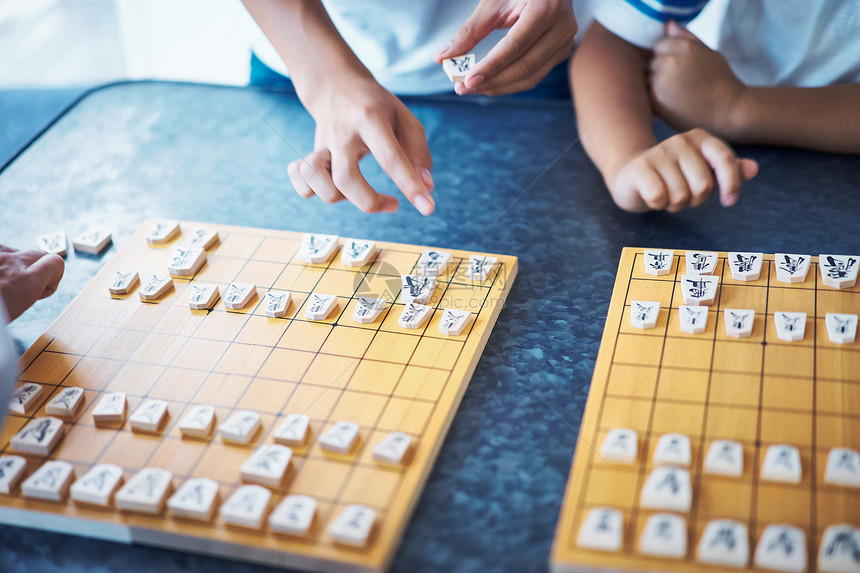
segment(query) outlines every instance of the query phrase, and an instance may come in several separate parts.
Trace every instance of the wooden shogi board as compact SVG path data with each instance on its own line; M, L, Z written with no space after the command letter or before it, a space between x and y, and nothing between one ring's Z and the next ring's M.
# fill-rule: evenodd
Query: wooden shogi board
M275 489L270 510L288 493L310 495L318 501L317 517L307 538L228 526L216 516L214 522L197 522L166 515L148 516L67 503L42 502L23 498L19 491L0 497L0 522L131 543L148 544L286 566L343 571L380 571L389 564L516 274L517 258L497 255L500 262L484 283L465 278L469 252L456 251L429 304L437 309L456 308L472 310L474 319L460 336L447 336L439 333L440 309L418 330L401 329L400 274L411 273L424 247L378 242L379 253L367 267L341 265L339 251L325 264L303 264L296 257L302 234L292 232L209 225L220 232L220 244L208 250L208 263L190 280L174 277L175 289L154 303L141 302L138 287L127 296L110 296L107 283L116 269L166 273L168 249L182 242L182 235L167 245L150 246L145 242L149 221L139 229L21 359L20 382L33 381L46 386L39 406L25 416L8 413L0 440L3 454L9 453L9 439L33 417L45 415L45 403L64 386L85 387L85 404L74 420L65 424L66 436L50 457L71 462L78 478L95 463L113 463L125 469L125 480L143 467L159 467L173 472L173 490L190 476L217 480L222 503L240 484L240 466L259 445L272 442L271 434L284 414L304 412L312 418L306 446L296 448L284 487ZM248 445L226 444L216 430L209 440L183 439L175 425L191 404L214 404L220 423L236 408L261 412L263 428ZM94 427L91 410L102 394L114 390L128 393L130 414L145 396L169 401L169 418L158 434L133 432L127 423L118 429ZM333 543L327 529L335 515L352 502L368 505L377 511L377 521L367 548L358 549ZM188 308L188 284L217 282L222 293L230 281L256 283L258 293L243 310L227 311L220 300L211 312ZM350 420L361 426L360 443L348 456L321 451L317 438L332 422ZM375 463L371 449L390 431L404 431L414 438L411 456L401 467ZM394 302L373 324L358 324L351 319L358 295L383 297ZM325 322L306 321L304 301L311 292L339 295L338 306ZM267 318L260 300L268 290L289 290L293 295L286 318ZM42 458L28 457L28 475L40 465ZM195 225L183 221L183 232Z
M839 346L828 340L823 316L828 312L860 314L860 285L840 291L823 285L815 256L805 283L778 283L772 255L766 255L760 279L747 283L733 280L723 252L714 273L721 278L717 301L711 306L705 334L681 333L677 311L681 300L680 276L685 273L684 251L676 250L670 275L654 276L644 273L643 249L625 248L622 254L552 550L551 566L554 571L612 570L617 571L725 571L731 569L706 566L695 561L695 549L705 524L713 518L730 518L748 525L751 559L761 531L769 524L789 523L806 531L810 571L815 571L820 537L825 527L834 524L860 525L860 489L824 484L823 478L828 452L833 446L860 449L860 341ZM672 432L687 434L692 444L691 482L693 486L692 506L687 518L688 539L687 554L683 560L646 557L636 551L645 519L653 512L639 507L639 494L652 466L652 455L659 435ZM624 517L623 544L620 553L578 548L577 533L588 510L604 506L621 510ZM784 443L799 447L803 469L800 485L760 481L760 468L767 445ZM728 438L743 444L744 472L740 479L702 473L702 461L711 441ZM598 453L608 430L622 427L636 429L639 439L638 461L629 465L606 463ZM773 312L792 311L808 313L805 338L798 342L783 342L774 335ZM723 309L756 309L752 337L737 339L726 336ZM655 329L641 330L631 327L630 300L660 301L662 309Z

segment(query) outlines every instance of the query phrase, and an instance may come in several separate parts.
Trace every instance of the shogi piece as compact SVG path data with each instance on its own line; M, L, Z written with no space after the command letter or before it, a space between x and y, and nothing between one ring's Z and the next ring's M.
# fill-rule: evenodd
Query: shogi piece
M860 571L860 528L845 524L828 526L824 531L818 553L818 571L824 573L855 573Z
M145 278L138 293L141 299L145 301L155 301L174 287L173 279L169 276L165 276L153 274Z
M147 432L157 432L167 413L168 405L166 401L157 399L145 399L131 415L129 419L130 426L134 429Z
M616 552L621 549L623 537L623 517L621 511L605 507L599 507L591 510L584 519L577 536L577 543L580 547L605 551Z
M443 70L452 82L456 83L464 81L467 74L476 65L476 58L474 53L448 58L442 60Z
M653 461L655 465L672 465L685 467L691 465L691 445L689 437L685 435L677 433L663 434L659 439L653 455Z
M127 408L127 398L125 393L121 392L114 392L103 395L92 411L94 422L98 424L119 423L124 422Z
M116 270L112 276L108 286L109 294L120 295L125 295L130 293L139 282L139 273L136 271L124 271Z
M218 426L219 431L223 439L240 443L245 444L249 443L261 426L261 416L256 412L248 410L238 410Z
M149 244L159 245L168 243L178 235L181 229L179 221L171 220L160 220L154 222L147 233L146 239Z
M652 470L643 487L640 498L640 505L646 508L676 511L685 513L689 511L692 499L692 490L689 471L687 469L671 466L661 466Z
M679 310L680 331L692 334L696 334L703 333L706 329L709 312L707 307L680 305Z
M188 233L188 237L184 244L191 246L198 246L208 250L219 243L220 240L219 235L217 230L205 228L194 228Z
M733 279L739 281L754 281L759 279L761 274L763 258L763 253L754 253L728 252L728 262L731 274Z
M294 494L286 496L270 515L268 520L270 528L275 531L299 536L306 535L310 529L316 513L317 503L314 498L303 495Z
M11 449L18 452L29 453L44 456L49 455L60 442L64 434L63 422L57 418L49 417L39 417L32 420L11 438L10 445Z
M485 281L497 264L499 258L495 257L489 257L478 255L470 255L465 274L466 278L476 281Z
M686 251L685 256L685 266L687 275L713 275L718 261L718 254L714 252Z
M308 430L310 420L308 415L304 414L287 414L272 435L275 442L291 446L300 446L305 442Z
M785 341L792 342L803 340L805 331L807 313L797 312L774 312L774 322L778 338Z
M9 411L21 414L25 414L36 406L38 400L43 393L43 386L30 382L20 386L13 391L8 407Z
M287 291L282 291L276 292L270 291L266 293L264 301L266 316L272 318L281 318L285 316L289 307L290 301L291 293Z
M193 519L208 521L212 518L219 494L219 487L216 481L206 478L190 478L183 483L167 501L168 512L175 516Z
M41 499L60 502L64 501L70 485L74 478L73 466L68 462L57 460L51 460L46 462L21 484L21 490L23 495L28 498Z
M821 254L819 257L819 267L824 285L834 288L843 289L854 287L857 281L858 275L858 269L860 269L860 258L856 255L833 255Z
M226 307L233 310L238 310L244 308L250 301L256 293L256 285L252 283L239 283L233 282L226 288L222 298Z
M358 323L365 324L372 324L376 319L387 306L386 299L369 297L358 297L353 316L353 320Z
M9 495L14 489L23 477L26 470L26 461L24 457L9 455L0 456L0 494Z
M38 249L45 252L58 255L64 258L67 254L67 234L63 231L54 232L40 235L36 237Z
M373 458L378 461L394 465L398 465L402 464L411 445L412 441L412 437L405 433L396 431L388 434L373 448Z
M631 322L631 326L635 328L644 329L650 329L655 327L659 317L660 305L659 301L630 301Z
M669 274L671 270L674 257L674 250L661 250L645 249L643 256L644 267L646 274L657 276L661 276Z
M452 259L452 253L428 248L424 250L420 256L416 266L416 273L422 275L436 277L442 275L445 271Z
M189 286L189 294L188 303L190 308L196 310L210 310L215 304L220 297L220 293L217 285L211 284L199 284L191 283Z
M111 233L104 230L89 231L77 237L73 242L73 246L76 251L94 255L100 254L111 242L112 238Z
M762 464L761 475L761 480L794 483L799 483L802 478L802 469L800 457L798 449L792 446L782 444L769 446L767 450Z
M798 283L802 283L806 280L810 266L811 259L810 255L802 254L794 254L776 253L774 256L774 261L776 268L776 277L778 281L791 284Z
M292 450L288 447L278 444L266 444L256 449L254 453L241 465L240 470L241 476L244 481L271 487L279 487L289 467L292 456Z
M429 301L436 287L436 282L435 278L421 275L402 275L401 300L405 303L414 302L420 304L427 304Z
M304 234L301 243L298 253L299 260L306 263L323 263L329 260L338 247L338 235L310 234Z
M337 305L338 299L336 295L312 293L308 299L306 309L306 317L308 320L317 321L325 320L331 313Z
M207 259L207 255L204 247L194 246L178 246L173 249L168 257L167 267L170 274L176 276L193 276L205 263Z
M749 544L747 526L734 520L723 520L719 519L708 522L698 544L697 551L697 558L699 562L740 568L746 567L749 561Z
M219 513L222 519L229 524L254 529L261 529L271 497L271 490L258 485L242 485L221 505Z
M634 430L623 428L614 428L609 430L602 444L600 452L600 457L605 461L618 463L631 464L635 462L638 454L638 438L637 434Z
M807 555L805 534L800 528L780 524L767 526L762 533L754 554L754 566L763 569L801 573L807 570Z
M448 309L444 309L440 320L439 327L440 333L451 336L456 336L461 334L469 324L472 318L472 313L466 310Z
M704 472L708 473L736 477L740 477L743 473L743 449L740 443L728 440L715 440L711 445L706 456L704 463Z
M122 481L123 471L120 467L112 464L98 464L89 469L83 476L73 483L70 489L70 495L72 499L80 503L84 503L106 507L111 505L113 496Z
M724 312L725 327L727 336L735 338L743 338L751 336L754 322L755 311L751 309L732 309L726 308Z
M215 408L210 405L195 405L190 408L187 414L183 417L178 426L180 431L183 436L199 438L207 438L211 433L216 419Z
M855 487L860 488L860 452L846 448L832 448L829 453L825 471L824 480L827 483Z
M144 468L132 477L115 495L115 503L117 508L129 511L152 514L157 514L161 512L172 484L172 475L169 471L159 468Z
M677 515L666 513L658 513L650 516L645 525L639 540L638 550L640 554L676 559L685 557L687 550L687 534L685 518Z
M405 305L398 321L400 327L408 329L416 329L421 327L429 318L433 312L433 308L429 306L420 304L414 302L410 302Z
M838 344L849 344L855 342L858 323L858 315L852 314L827 313L825 317L825 324L830 342Z
M335 542L357 547L362 547L366 546L376 519L376 512L370 507L354 504L346 507L329 526L329 533Z
M719 277L708 275L682 275L681 280L681 285L684 304L690 306L711 306L715 301L719 284Z
M368 264L378 250L375 241L350 239L346 239L341 250L341 263L348 266L360 267Z
M322 449L341 454L348 454L352 449L357 440L360 429L358 425L352 422L346 421L339 421L332 426L320 435L319 442Z

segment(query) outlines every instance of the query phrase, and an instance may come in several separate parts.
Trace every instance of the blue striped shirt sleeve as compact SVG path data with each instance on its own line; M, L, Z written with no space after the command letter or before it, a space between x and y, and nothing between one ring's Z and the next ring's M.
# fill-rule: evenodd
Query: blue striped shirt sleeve
M672 20L684 25L699 15L709 0L597 0L594 9L594 18L610 31L629 42L641 47L650 49L663 35L665 23Z

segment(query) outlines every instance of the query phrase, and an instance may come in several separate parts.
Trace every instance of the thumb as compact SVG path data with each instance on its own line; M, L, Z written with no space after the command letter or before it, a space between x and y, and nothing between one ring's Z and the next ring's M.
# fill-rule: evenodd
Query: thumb
M759 170L759 164L754 160L745 158L739 159L741 173L744 181L748 181L756 176Z
M442 59L464 55L472 51L479 42L495 29L493 12L485 7L482 1L462 26L457 30L450 44L435 55L434 59L438 65Z
M699 41L699 39L691 32L671 19L666 25L665 30L666 36L672 38L685 38Z
M64 261L60 256L53 254L47 254L36 261L26 269L26 273L35 286L39 294L40 299L49 296L55 292L64 273Z

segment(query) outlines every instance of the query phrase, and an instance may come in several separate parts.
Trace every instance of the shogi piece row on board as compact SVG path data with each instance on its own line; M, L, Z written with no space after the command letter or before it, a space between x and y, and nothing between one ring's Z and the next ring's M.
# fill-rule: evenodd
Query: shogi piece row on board
M154 220L137 231L22 359L22 370L0 443L0 521L69 532L315 570L382 571L390 561L516 273L516 258L324 235Z
M857 256L624 249L618 272L553 547L550 567L555 571L622 570L677 571L721 571L733 569L779 571L860 572L860 345L855 337L860 310L860 286L856 285Z

